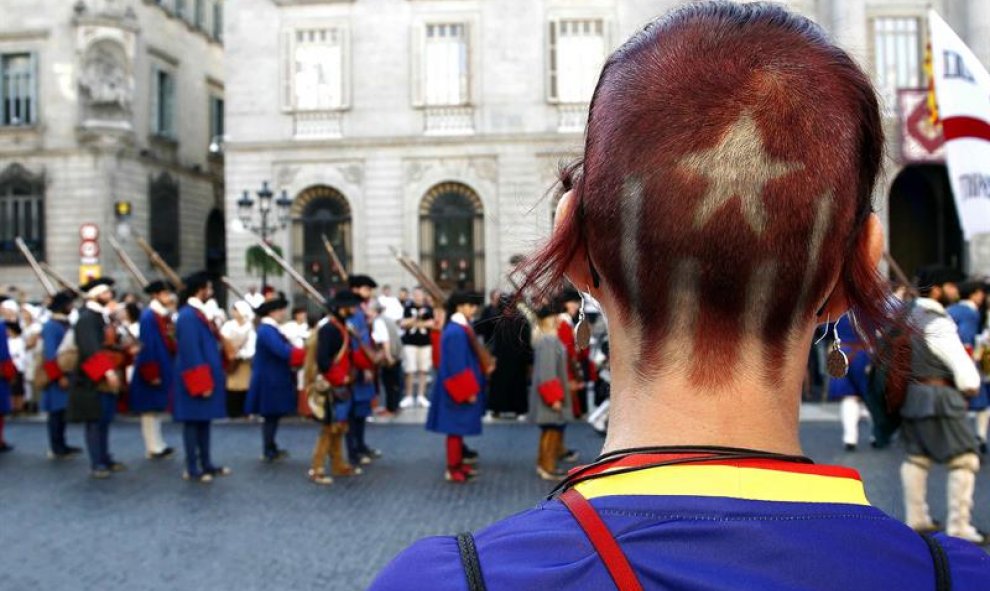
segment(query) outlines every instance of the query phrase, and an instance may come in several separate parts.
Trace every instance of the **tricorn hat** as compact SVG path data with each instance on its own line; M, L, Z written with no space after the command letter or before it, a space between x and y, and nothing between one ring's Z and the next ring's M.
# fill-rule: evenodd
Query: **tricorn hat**
M80 290L87 296L85 297L92 299L103 293L111 290L115 282L112 278L108 277L99 278L93 279L80 286Z
M288 302L284 297L279 297L272 300L264 302L255 309L255 314L259 317L265 317L277 310L288 308Z
M174 291L174 287L169 282L161 280L155 280L148 284L143 290L145 294L154 295L166 291Z
M362 287L378 288L378 284L368 275L351 275L348 280L349 285L352 289Z
M361 305L363 303L363 299L357 294L350 290L342 290L337 292L331 300L327 303L327 307L332 310L335 310L344 307L353 307Z
M187 293L192 294L202 289L214 279L208 271L199 271L189 275L182 279Z
M64 290L54 295L48 306L49 310L57 313L62 312L72 304L76 298L76 294L70 290Z

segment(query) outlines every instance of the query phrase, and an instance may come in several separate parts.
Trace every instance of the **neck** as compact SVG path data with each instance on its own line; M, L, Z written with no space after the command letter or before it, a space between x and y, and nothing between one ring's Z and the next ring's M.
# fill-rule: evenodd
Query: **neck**
M755 343L741 343L738 349L743 352L733 378L715 389L695 384L688 378L688 370L663 372L649 379L639 378L632 364L620 360L636 358L625 353L631 343L619 337L612 342L612 389L609 432L603 451L656 446L697 445L753 449L801 456L801 445L798 437L801 387L807 363L807 346L794 346L787 358L776 361L782 367L780 376L771 383L757 372L740 369L766 367L762 347ZM802 345L810 345L810 332L808 339L802 340Z

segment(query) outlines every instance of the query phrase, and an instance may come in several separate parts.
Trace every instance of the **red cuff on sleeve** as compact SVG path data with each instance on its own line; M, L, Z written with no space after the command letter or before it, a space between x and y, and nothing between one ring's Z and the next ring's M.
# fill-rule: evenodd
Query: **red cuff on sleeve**
M440 362L441 332L436 330L431 330L430 333L432 362L434 369L439 369Z
M64 375L64 373L58 364L56 359L52 359L44 362L44 370L48 378L49 382L55 382L61 379Z
M203 364L182 372L182 376L183 382L190 396L197 397L204 397L212 394L214 386L211 368L208 364Z
M548 406L553 406L555 403L564 401L564 389L559 379L555 378L538 385L537 390L543 402Z
M110 354L104 351L98 351L79 366L92 382L98 382L103 379L106 373L115 368L114 360Z
M359 348L352 353L353 364L360 370L370 370L374 369L374 365L372 361L364 351L363 348Z
M145 382L152 383L160 380L161 376L160 365L156 362L147 362L140 365L138 369L139 374Z
M481 388L473 371L469 368L457 374L444 380L443 385L452 399L459 404L467 403L472 397L476 397L480 392Z
M324 376L331 385L336 386L342 386L348 383L350 371L349 364L342 362L338 362L331 367L324 375Z
M6 360L0 361L0 379L8 381L12 381L16 375L16 368L12 360L8 359Z
M305 361L305 357L306 351L301 348L293 348L290 354L289 363L290 367L294 368L298 368L303 366Z

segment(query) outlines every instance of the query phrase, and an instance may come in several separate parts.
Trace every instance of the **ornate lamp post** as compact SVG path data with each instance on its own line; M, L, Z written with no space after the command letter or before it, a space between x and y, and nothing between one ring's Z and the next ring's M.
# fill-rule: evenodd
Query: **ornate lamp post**
M272 210L274 193L270 190L268 181L263 181L262 188L256 192L257 200L252 199L248 190L244 190L242 196L237 202L238 216L244 227L260 237L265 243L269 242L269 237L278 231L285 228L291 220L290 209L292 204L292 200L284 189L274 203L275 211ZM267 267L262 265L262 287L267 286ZM260 219L260 224L254 224L254 211L256 203ZM269 217L272 213L276 215L274 222L269 223Z

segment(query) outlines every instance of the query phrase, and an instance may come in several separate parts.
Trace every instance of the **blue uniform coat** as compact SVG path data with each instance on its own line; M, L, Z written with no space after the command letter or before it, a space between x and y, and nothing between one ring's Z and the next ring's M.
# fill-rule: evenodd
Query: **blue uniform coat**
M352 397L353 415L359 417L367 417L371 415L371 402L376 393L376 385L374 380L366 381L362 370L358 370L356 379L352 387ZM372 343L367 317L361 308L357 306L353 315L346 321L356 332L361 343L370 348ZM351 338L351 352L357 351L360 347L357 339Z
M442 333L440 359L440 365L433 388L431 405L429 409L426 426L427 430L450 435L479 435L482 431L482 417L485 409L484 380L479 361L469 340L469 336L464 327L453 322L449 322ZM447 390L444 381L461 373L466 369L472 371L481 389L474 403L457 403Z
M64 320L51 319L43 325L41 335L43 352L43 362L47 364L57 361L57 352L69 328L68 322ZM49 384L43 389L42 408L45 412L57 412L66 410L68 402L68 390L59 386L58 380L50 380Z
M968 304L958 303L947 308L947 312L956 324L960 338L964 345L975 347L976 338L980 333L980 313ZM979 394L969 400L970 410L982 410L990 407L990 383L984 382L981 387Z
M297 405L297 371L289 366L293 347L277 327L261 322L257 330L256 352L253 359L250 385L247 395L245 409L246 413L267 416L282 416L295 412Z
M0 416L9 414L11 410L11 388L10 381L0 375ZM7 334L6 325L0 321L0 365L4 365L8 367L12 367L12 362L7 341Z
M223 369L219 343L205 317L191 306L185 305L180 310L176 324L176 334L178 349L175 365L175 396L173 414L176 421L206 421L226 417L226 408L225 373ZM190 395L182 378L183 372L207 364L212 375L213 387L212 395L207 397L194 397Z
M143 311L140 318L140 333L141 349L135 360L135 368L130 393L129 404L132 411L137 413L152 412L162 412L166 410L172 397L175 379L174 359L166 344L167 335L163 335L157 313L150 308ZM152 383L155 374L161 382L158 386Z

